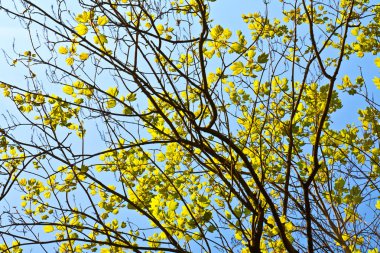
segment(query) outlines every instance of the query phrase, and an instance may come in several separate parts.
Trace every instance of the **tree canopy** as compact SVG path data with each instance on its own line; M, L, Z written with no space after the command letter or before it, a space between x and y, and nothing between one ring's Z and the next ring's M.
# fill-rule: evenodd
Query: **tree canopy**
M28 0L4 1L0 2L0 14L16 20L29 34L28 48L19 48L25 41L14 41L14 52L6 51L4 57L17 73L24 73L23 83L1 77L2 102L0 128L0 250L7 253L36 252L99 252L103 253L148 252L378 252L380 247L380 104L379 100L380 78L372 75L380 66L380 6L377 0L299 0L261 1L256 9L243 12L239 29L219 24L213 11L224 0L54 0L49 2Z

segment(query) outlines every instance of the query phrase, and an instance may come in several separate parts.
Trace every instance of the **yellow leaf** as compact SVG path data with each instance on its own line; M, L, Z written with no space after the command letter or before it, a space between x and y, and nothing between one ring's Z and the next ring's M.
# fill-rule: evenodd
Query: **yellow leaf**
M343 234L342 237L343 240L346 241L351 237L347 234Z
M235 42L231 45L231 49L235 52L240 52L243 48L244 47L240 44L236 42Z
M84 53L84 52L79 55L80 60L84 61L88 59L89 55L88 53Z
M127 95L125 99L128 101L132 102L136 100L136 94L135 93L131 93Z
M376 207L375 205L376 209L380 210L380 200L377 200Z
M373 79L373 81L374 83L379 90L380 88L380 78L376 77Z
M82 36L86 34L88 31L88 27L86 25L82 24L77 24L79 25L75 27L76 32L80 35Z
M74 58L70 57L69 56L66 60L67 65L72 66L74 62Z
M351 30L351 34L354 36L358 36L359 30L359 28L357 27Z
M161 152L156 155L158 163L159 162L161 162L165 160L166 159L165 155Z
M108 100L107 99L106 106L109 110L110 109L115 107L116 105L116 100L112 99Z
M68 52L68 51L67 47L61 46L60 48L59 46L58 52L61 54L67 54Z
M119 92L117 87L110 87L110 88L106 90L108 91L106 91L109 95L114 97L118 95L118 91Z
M73 101L75 102L73 103L80 104L84 102L83 98L77 98Z
M49 233L54 231L54 227L51 225L46 225L46 227L45 225L43 229L45 233Z
M25 178L21 179L20 178L19 183L20 185L25 186L27 182Z
M94 38L94 43L97 44L103 44L108 42L108 41L105 35L101 34L97 34L99 35L95 35Z
M158 24L156 27L158 31L162 31L160 32L164 31L164 26L162 24Z
M72 86L66 85L63 87L63 92L69 95L72 95L74 92L74 90Z
M89 20L90 16L90 13L85 11L82 13L77 15L75 19L79 22L85 23Z
M106 16L101 16L99 17L98 18L97 23L99 26L103 26L107 24L109 20L108 19Z
M234 72L231 74L236 75L240 74L244 69L244 66L242 62L236 62L229 68Z
M211 33L210 34L213 39L215 39L221 35L222 34L223 34L224 29L219 25L216 26L211 29Z
M352 87L352 83L348 75L345 75L342 79L344 87Z
M235 233L235 238L239 241L240 241L244 238L242 238L242 234L239 230L239 232Z
M157 30L160 35L163 34L163 33L165 29L163 25L162 24L158 24L156 27Z
M73 81L73 86L78 89L79 89L83 88L84 84L82 81L78 80L77 79L74 83Z
M129 107L124 107L123 112L123 114L128 115L130 115L132 113L132 109Z
M375 62L376 66L380 68L380 57L379 57L375 59Z
M50 198L51 194L52 193L48 191L44 193L44 197L48 199Z

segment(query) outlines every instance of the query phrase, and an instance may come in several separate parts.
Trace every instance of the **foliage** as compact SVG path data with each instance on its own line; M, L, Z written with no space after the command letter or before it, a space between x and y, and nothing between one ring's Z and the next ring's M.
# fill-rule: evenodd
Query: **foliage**
M55 1L51 7L37 1L19 0L12 6L0 2L0 10L18 20L30 33L31 46L18 55L6 54L14 68L25 69L26 79L22 85L2 79L1 88L5 99L13 101L12 114L5 114L0 124L1 180L3 210L0 217L1 251L15 253L35 249L40 252L212 252L379 252L380 115L379 105L371 96L375 86L380 89L380 78L365 75L366 69L353 70L361 58L368 60L367 68L380 68L380 58L373 58L380 50L380 7L375 0L283 0L271 4L282 10L282 16L271 14L274 8L265 3L261 12L242 14L244 25L241 30L234 31L213 22L213 7L223 1L192 0L148 1L130 0L105 0ZM4 201L20 194L22 199L7 209ZM360 101L358 116L344 101Z

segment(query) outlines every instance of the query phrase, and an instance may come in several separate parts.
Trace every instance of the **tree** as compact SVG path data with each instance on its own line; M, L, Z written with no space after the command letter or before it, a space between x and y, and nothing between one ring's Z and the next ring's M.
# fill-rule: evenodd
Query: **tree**
M241 15L245 26L235 32L213 22L213 8L223 1L199 0L146 1L134 0L55 0L50 8L39 1L21 0L0 2L0 9L11 18L18 19L30 35L30 48L4 54L17 71L25 70L25 83L16 84L9 80L1 80L4 98L14 103L0 124L1 180L2 209L0 223L2 252L25 252L32 249L38 252L347 252L378 252L380 237L379 197L380 113L373 83L380 89L380 78L367 75L369 69L380 68L380 58L373 58L380 50L380 7L375 0L281 0L277 3L263 3L263 10ZM359 112L345 105L358 100ZM362 60L367 59L366 68L355 68ZM6 204L20 195L21 200ZM277 7L281 14L272 13Z

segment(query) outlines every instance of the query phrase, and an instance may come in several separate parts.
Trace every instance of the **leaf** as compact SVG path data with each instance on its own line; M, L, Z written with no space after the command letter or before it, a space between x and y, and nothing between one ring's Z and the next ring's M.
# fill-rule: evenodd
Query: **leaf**
M98 18L97 23L99 26L103 26L107 24L109 21L107 17L105 16L101 16L99 17Z
M161 152L159 152L156 156L158 162L162 162L166 160L166 159L165 155Z
M348 241L350 238L351 237L347 234L343 234L342 237L342 238L344 241Z
M115 97L117 96L119 92L117 87L111 87L109 88L108 88L106 92L110 95L110 96Z
M169 201L168 201L166 205L167 205L169 211L175 211L177 209L178 205L178 203L173 200Z
M112 99L110 99L106 101L106 107L109 109L114 108L116 105L116 100Z
M211 29L211 30L210 34L213 39L214 39L218 38L222 33L223 35L224 28L219 25L216 26Z
M375 208L376 206L376 209L380 210L380 200L377 200L376 204Z
M131 108L127 106L125 108L124 106L123 113L123 114L128 115L132 114L132 108Z
M101 44L101 45L108 42L107 38L106 36L102 34L97 34L99 35L95 35L94 38L94 43L97 44Z
M239 241L240 241L244 238L242 238L242 233L239 231L235 233L235 238Z
M231 218L231 213L227 210L225 210L225 216L229 221Z
M161 32L164 31L165 28L164 27L162 24L158 24L156 27L157 30Z
M377 89L380 89L380 78L376 77L373 79L373 83L376 85Z
M262 64L267 62L268 60L268 54L264 53L263 53L259 55L257 59L257 62Z
M44 232L46 233L50 233L54 231L54 227L51 225L47 225L43 227Z
M243 71L244 71L245 68L242 62L236 62L229 68L233 71L232 73L233 75L237 75L241 73Z
M131 210L135 210L136 208L133 204L129 203L127 204L127 208Z
M380 57L379 57L374 60L376 61L374 61L376 66L380 68Z
M355 28L351 30L351 34L354 36L358 36L359 32L359 27L355 27Z
M59 46L58 52L61 54L67 54L68 52L68 51L67 47L61 46L60 48Z
M28 183L27 182L25 178L23 178L19 180L19 184L23 186L24 186Z
M74 58L70 57L65 60L67 64L67 65L72 66L74 62Z
M101 248L100 253L110 253L111 252L110 249L106 248Z
M83 35L87 34L88 30L88 27L86 25L82 24L79 24L74 28L77 33L82 36L85 36Z
M237 52L239 53L243 48L243 47L240 43L234 42L231 46L231 48L233 52Z
M91 17L90 12L85 11L82 13L77 15L75 19L76 20L79 22L85 23L88 22L88 21L90 18Z
M334 185L334 189L339 192L343 192L344 187L345 183L345 180L342 178L340 178L336 180Z
M131 93L127 95L126 98L127 101L132 102L136 100L136 94L135 93Z
M363 164L365 163L366 159L365 155L361 153L357 155L357 157L358 163Z
M74 103L78 104L82 104L84 101L84 99L82 98L76 98L74 101Z
M216 229L217 228L213 225L210 225L207 229L207 231L213 233Z
M63 90L64 93L70 95L72 95L74 92L74 90L72 86L66 85L65 85L62 90Z
M158 24L156 27L157 30L160 35L163 34L163 33L165 29L163 25L162 24Z
M88 59L89 55L88 53L84 53L84 52L79 55L80 60L84 61Z

